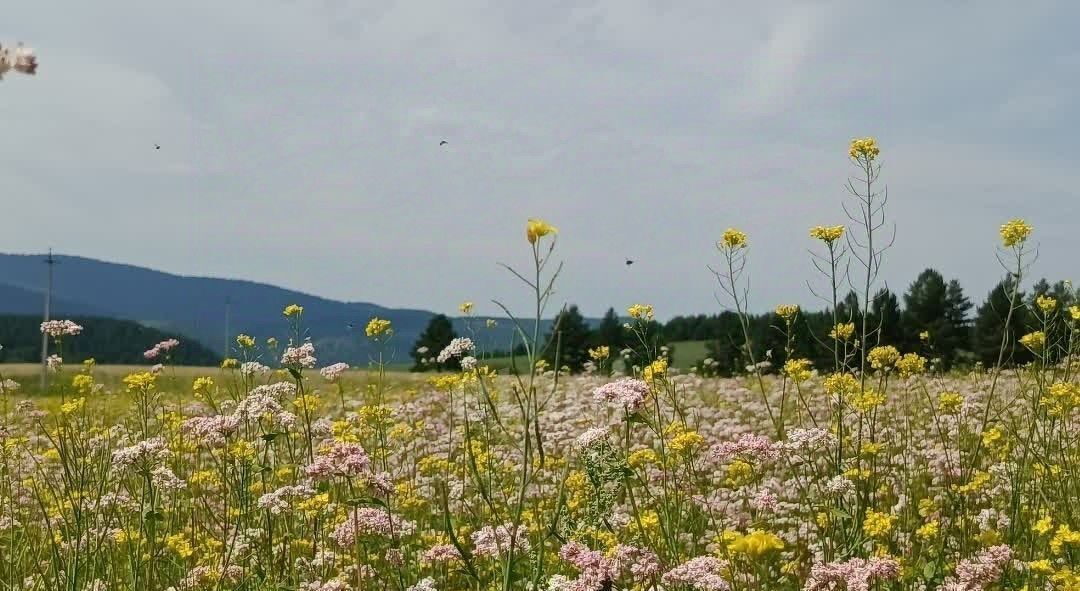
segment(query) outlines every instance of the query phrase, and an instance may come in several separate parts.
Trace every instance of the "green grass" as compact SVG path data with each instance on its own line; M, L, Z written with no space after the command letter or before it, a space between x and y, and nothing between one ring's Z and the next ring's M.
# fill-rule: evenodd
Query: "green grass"
M708 356L706 348L706 341L677 341L668 344L674 349L671 362L672 366L681 369L688 369L694 366L694 364Z

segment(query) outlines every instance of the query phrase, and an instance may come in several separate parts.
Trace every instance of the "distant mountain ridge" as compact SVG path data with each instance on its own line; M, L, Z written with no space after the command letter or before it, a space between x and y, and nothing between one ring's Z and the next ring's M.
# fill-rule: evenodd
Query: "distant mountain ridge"
M342 361L364 365L374 352L363 331L366 321L375 316L392 321L395 333L391 346L395 362L407 362L412 345L435 313L424 310L390 308L367 302L342 302L276 286L244 280L183 276L136 266L74 256L54 255L53 317L94 316L131 320L162 331L188 336L223 355L235 346L234 335L244 333L263 339L269 337L287 339L288 326L281 313L286 304L304 305L303 325L316 347L320 364ZM0 314L41 314L46 271L42 255L0 254ZM481 318L476 332L484 334L479 340L488 348L509 349L512 341L511 322L501 319L495 329L485 329ZM457 332L464 334L464 319L453 319ZM226 301L229 319L226 331Z

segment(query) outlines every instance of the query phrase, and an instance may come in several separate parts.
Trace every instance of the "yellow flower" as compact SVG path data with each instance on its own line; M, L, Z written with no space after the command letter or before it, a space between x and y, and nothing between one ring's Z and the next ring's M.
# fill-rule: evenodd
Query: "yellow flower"
M829 332L829 337L835 340L846 341L852 338L855 332L855 327L854 323L839 323Z
M255 446L245 440L239 440L230 447L228 451L231 457L239 461L250 461L255 458L256 452Z
M921 342L928 342L930 339L930 335L929 331L921 331L919 334L919 338Z
M875 138L870 137L856 138L851 141L849 148L849 157L856 160L868 162L873 161L880 153L880 149L877 147Z
M1028 239L1034 228L1022 219L1017 218L1009 221L1001 226L1000 231L1003 247L1010 248L1022 244Z
M982 437L983 444L987 447L993 447L1003 440L1004 434L1000 428L996 427L993 427L983 432Z
M1033 572L1040 574L1050 574L1055 570L1050 560L1046 559L1039 560L1033 561L1027 563L1030 570Z
M785 547L783 541L776 535L768 532L751 529L746 535L737 535L728 545L728 550L734 553L740 554L744 554L752 558L757 558L772 551L782 550Z
M653 306L650 304L634 304L629 307L628 310L629 315L634 319L639 320L653 320L654 314Z
M924 372L926 368L926 359L914 353L909 353L904 355L896 362L896 366L902 376L906 377L919 374Z
M945 414L954 414L958 412L961 407L964 400L963 396L959 392L951 391L946 391L939 394L938 407L941 412Z
M194 552L190 543L187 539L184 534L174 534L166 537L166 547L181 558L189 558Z
M919 527L916 531L916 535L923 540L927 540L936 537L940 530L939 522L936 520L932 520Z
M125 376L122 381L129 391L143 390L147 390L154 387L156 380L156 376L149 372L137 372Z
M1045 314L1049 314L1057 308L1058 301L1054 298L1043 295L1036 296L1036 306Z
M599 347L592 348L587 351L591 359L598 361L606 360L610 355L610 348L607 346L597 346Z
M1080 384L1068 383L1054 383L1047 388L1046 393L1041 399L1040 402L1048 407L1048 413L1052 416L1064 416L1075 406L1080 406Z
M799 306L788 304L776 306L775 313L782 318L788 323L792 322L799 311Z
M1051 552L1055 555L1060 555L1064 550L1064 545L1075 545L1080 544L1080 532L1074 532L1067 524L1061 524L1058 528L1050 542L1050 546Z
M295 304L290 304L284 308L283 313L286 317L290 317L295 316L302 314L304 309L302 306Z
M833 244L843 236L845 229L844 225L830 226L819 226L812 227L809 234L811 238L817 239L822 241L829 245Z
M64 414L70 414L81 411L85 406L86 398L79 398L66 403L61 406L61 412Z
M239 346L246 348L250 348L255 346L255 339L248 335L244 334L240 334L236 336L236 341Z
M214 382L211 377L198 377L193 382L192 389L195 394L201 394L209 392L209 390L213 388Z
M691 452L704 446L705 442L705 438L695 431L684 431L675 436L669 443L669 448L676 453Z
M633 468L639 468L649 464L654 464L659 463L659 455L652 449L643 449L637 450L629 454L627 461L628 465Z
M383 336L391 336L393 332L390 320L380 319L376 317L368 321L365 330L365 334L370 338L377 339Z
M238 368L240 364L238 360L234 358L225 358L221 363L221 369L233 369Z
M1080 305L1072 305L1068 310L1072 320L1080 322Z
M868 510L863 525L863 530L865 534L871 537L882 538L887 537L892 530L897 517L893 515L872 510Z
M1047 535L1053 528L1053 519L1049 516L1044 516L1032 525L1032 531L1040 535Z
M870 411L884 404L886 400L885 396L871 389L867 389L862 392L851 397L850 401L853 407L860 412L865 413Z
M735 250L747 247L747 235L743 232L734 228L728 228L722 235L721 239L717 244L718 248L729 250Z
M84 394L90 393L94 388L95 383L93 377L88 374L76 374L72 379L72 386L77 391Z
M1046 342L1046 336L1044 332L1040 331L1036 331L1025 335L1019 339L1020 343L1035 353L1041 352L1045 346Z
M656 379L662 378L666 374L668 367L668 362L666 358L659 358L651 363L649 366L645 367L642 373L642 377L645 381L650 382Z
M558 234L557 228L540 219L532 218L527 221L526 234L527 239L530 244L535 244L539 238L543 237L549 234Z
M838 373L827 376L823 382L823 387L826 392L831 395L846 394L853 394L859 391L861 386L857 378L851 374L845 373Z
M741 486L751 481L753 477L753 466L744 460L736 459L728 466L727 473L727 485L734 487Z
M790 359L785 362L783 369L784 374L796 383L802 383L811 377L811 362L807 359Z
M473 302L469 301L464 301L466 302L461 303L459 307L459 311L464 315L469 315L471 312L474 306Z
M900 353L895 347L888 345L875 347L870 350L867 356L872 368L877 369L881 369L892 366L900 359Z
M957 492L964 494L975 493L984 489L991 479L991 475L984 471L976 471L973 476L970 482L956 487Z

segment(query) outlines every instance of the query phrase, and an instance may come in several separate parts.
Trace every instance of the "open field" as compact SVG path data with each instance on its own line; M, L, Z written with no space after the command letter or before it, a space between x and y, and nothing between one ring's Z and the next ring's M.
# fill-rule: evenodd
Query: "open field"
M0 381L0 589L90 591L457 591L1001 591L1080 590L1080 302L1072 291L1023 297L1020 287L1031 258L1032 226L1015 219L1000 227L1000 257L1012 278L995 289L1001 321L993 338L997 362L949 372L933 352L937 334L926 331L904 352L884 340L871 315L840 314L839 269L848 269L847 250L870 244L850 265L869 260L858 309L867 309L880 252L865 238L837 247L846 232L874 233L882 205L875 203L878 148L870 137L852 141L849 156L865 179L865 194L851 188L866 225L812 228L833 292L828 330L808 335L798 305L777 305L766 328L776 347L755 341L747 312L749 236L731 227L720 235L717 278L744 339L728 352L737 377L715 378L678 370L705 356L702 343L676 343L674 360L663 349L652 304L632 304L616 329L632 347L632 376L606 377L622 347L574 345L568 326L565 350L585 371L572 376L554 370L541 355L547 342L530 342L518 375L494 368L472 340L447 334L422 350L432 364L457 370L425 374L319 365L300 304L287 305L279 319L292 335L268 356L252 336L236 336L236 356L217 368L172 368L166 362L176 340L161 342L144 355L164 365L132 367L64 366L60 353L52 358L51 389L35 393L37 366L5 366ZM524 228L533 268L517 274L540 316L554 294L555 227L534 218ZM363 329L372 351L385 351L394 332L391 321L373 317ZM71 320L42 324L57 353L84 330ZM800 339L826 352L812 361L800 353Z

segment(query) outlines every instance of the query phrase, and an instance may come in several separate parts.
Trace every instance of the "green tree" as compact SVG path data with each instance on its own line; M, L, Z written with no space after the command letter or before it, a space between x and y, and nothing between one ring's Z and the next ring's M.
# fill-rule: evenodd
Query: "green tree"
M899 346L903 340L902 314L896 295L886 288L882 288L873 298L870 313L869 323L875 330L876 338L872 342L884 345L890 345Z
M997 362L1003 339L1005 348L1003 362L1007 364L1025 363L1031 360L1030 352L1018 343L1018 339L1026 333L1028 314L1023 304L1023 295L1018 292L1010 322L1006 325L1006 320L1009 316L1010 296L1014 287L1014 279L1010 276L1004 279L991 291L986 300L977 310L974 329L974 352L978 360L987 366L993 366Z
M593 339L593 333L576 305L571 305L560 312L552 327L552 332L547 335L543 359L553 366L568 367L572 373L580 372L589 359L588 350Z
M945 317L949 332L938 339L941 344L944 368L948 369L964 355L970 355L972 336L972 328L970 314L973 307L971 300L965 295L958 280L954 279L948 283L946 292Z
M625 335L623 326L613 307L609 308L601 320L594 333L593 341L594 345L604 345L609 347L613 356L617 356L619 352L625 345Z
M920 334L927 331L935 342L940 342L948 331L946 312L947 285L943 277L938 271L928 268L923 271L909 287L904 296L904 311L903 315L904 333L903 348L912 352L920 348Z
M441 364L435 361L438 355L452 340L458 336L454 330L451 321L446 315L439 314L432 317L424 331L419 337L413 347L411 354L414 360L412 371L424 371L430 369L460 369L457 358Z

